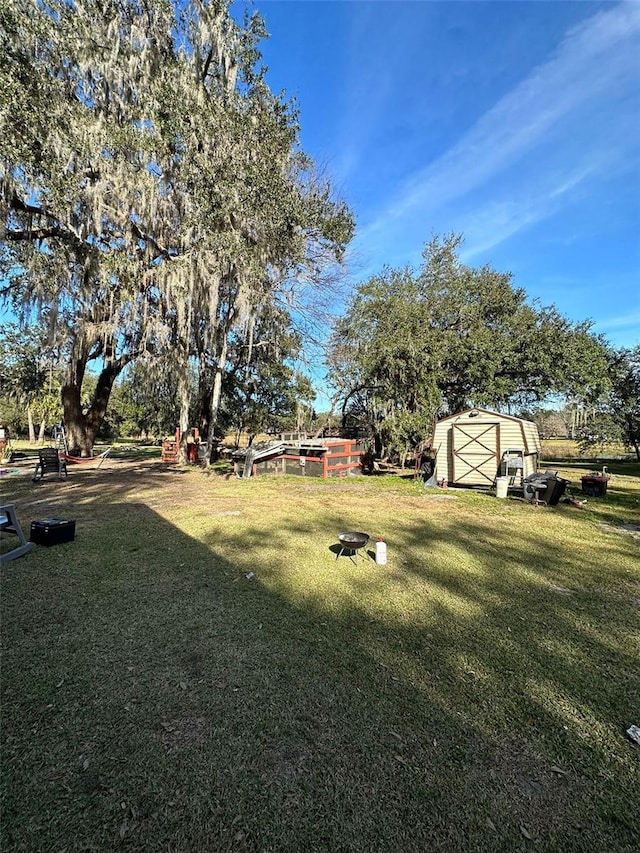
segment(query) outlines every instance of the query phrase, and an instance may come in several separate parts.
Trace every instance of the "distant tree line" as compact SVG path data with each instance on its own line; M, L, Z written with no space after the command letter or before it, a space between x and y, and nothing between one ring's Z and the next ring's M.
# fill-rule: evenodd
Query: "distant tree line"
M319 421L314 408L315 393L309 379L278 359L255 357L249 366L232 346L223 382L223 391L218 423L220 434L233 433L251 438L262 432L312 431ZM62 367L38 338L37 329L20 330L16 323L9 323L0 333L0 424L15 436L28 434L31 444L45 443L51 439L52 427L63 419L63 411L60 396ZM122 372L114 384L107 411L96 436L100 442L124 437L153 441L173 434L179 421L178 381L176 368L168 357L164 369L151 368L143 361L135 361ZM199 380L195 364L191 366L190 381L193 403L189 422L197 427ZM95 393L98 375L88 373L83 380L81 406L88 408Z

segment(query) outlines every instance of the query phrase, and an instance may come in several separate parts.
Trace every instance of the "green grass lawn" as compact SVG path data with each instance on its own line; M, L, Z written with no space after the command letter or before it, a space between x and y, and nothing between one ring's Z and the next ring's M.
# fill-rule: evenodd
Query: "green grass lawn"
M428 490L409 479L377 477L330 481L263 477L245 481L162 465L156 461L111 459L100 470L70 470L69 480L31 483L31 469L1 478L3 499L15 501L23 525L49 515L77 519L76 542L37 550L2 567L2 850L21 851L477 851L635 851L640 848L638 809L640 749L624 735L629 725L640 724L640 475L638 465L615 463L607 497L589 500L584 509L539 507L475 492ZM388 542L388 565L336 556L337 533L361 529ZM559 470L578 485L585 470L575 461Z
M585 458L581 452L578 441L565 438L557 439L542 439L542 454L546 460L568 460L579 461ZM630 460L635 457L630 448L618 443L614 443L598 450L592 449L588 456L592 459L594 454L599 453L599 457L605 461L610 460L619 460L623 459Z

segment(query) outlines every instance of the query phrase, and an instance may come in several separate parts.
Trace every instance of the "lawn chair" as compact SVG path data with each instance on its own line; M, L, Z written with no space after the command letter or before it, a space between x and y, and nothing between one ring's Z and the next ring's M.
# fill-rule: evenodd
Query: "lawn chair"
M0 530L2 534L9 533L14 535L19 539L19 544L14 548L0 555L0 562L5 563L23 555L34 548L34 544L27 541L19 523L13 503L0 506Z
M61 457L57 448L50 447L39 450L39 458L34 471L33 482L39 481L48 472L56 472L59 479L66 479L68 475L66 461Z

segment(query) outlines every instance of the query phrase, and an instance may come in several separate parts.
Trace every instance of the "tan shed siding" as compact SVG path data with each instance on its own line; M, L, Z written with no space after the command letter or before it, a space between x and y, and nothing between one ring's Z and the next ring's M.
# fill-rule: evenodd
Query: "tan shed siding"
M441 422L436 424L432 446L436 453L436 475L438 479L450 479L449 444L448 438L451 427L450 422Z
M463 428L468 424L482 425L498 424L497 437L499 458L507 449L522 450L524 454L524 477L536 471L537 457L533 455L542 451L537 427L533 422L521 420L517 418L486 410L472 410L448 417L436 423L434 428L432 446L435 456L437 478L455 482L455 473L453 449L453 426L457 424ZM486 485L486 476L496 477L499 462L495 464L488 461L481 466L482 470L478 472L477 483L475 474L467 471L461 483L471 485ZM457 466L463 471L464 466ZM489 467L496 467L490 472Z
M538 430L535 423L527 421L523 421L523 426L527 442L527 452L532 453L540 453L542 448Z
M515 421L508 419L504 419L500 421L501 439L501 446L502 452L508 449L524 449L527 453L527 449L523 439L522 431L520 422Z

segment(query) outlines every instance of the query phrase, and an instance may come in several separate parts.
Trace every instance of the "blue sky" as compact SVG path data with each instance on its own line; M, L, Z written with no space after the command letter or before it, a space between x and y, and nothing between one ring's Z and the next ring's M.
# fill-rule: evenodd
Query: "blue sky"
M255 0L271 37L261 46L271 88L298 99L302 147L319 163L357 216L357 232L348 261L350 281L357 282L388 265L419 265L423 244L434 234L464 232L463 260L474 266L489 265L514 274L514 283L545 304L553 304L573 320L589 319L616 347L640 344L640 2L438 2L394 0Z

